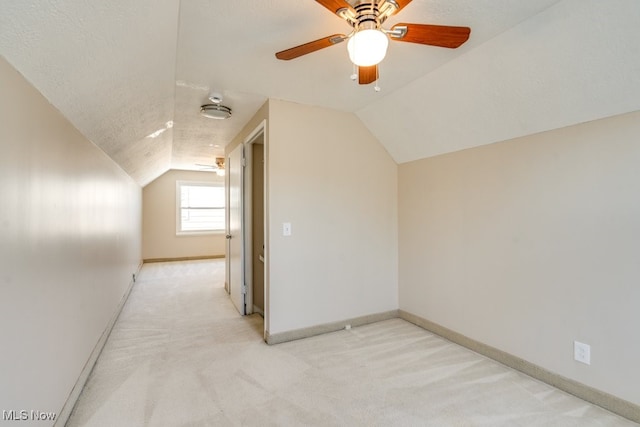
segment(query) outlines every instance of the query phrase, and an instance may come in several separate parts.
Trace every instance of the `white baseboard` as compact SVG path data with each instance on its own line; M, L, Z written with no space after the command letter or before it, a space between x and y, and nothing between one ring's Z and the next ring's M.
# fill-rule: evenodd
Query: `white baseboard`
M400 309L399 316L403 319L448 340L505 365L584 400L599 406L616 414L640 424L640 406L568 378L564 377L518 357L478 341L474 340L431 321Z
M276 344L310 337L326 333L333 332L344 329L348 324L352 327L360 326L381 321L399 317L398 309L390 311L372 314L314 326L300 329L273 334L265 332L265 341L269 344Z
M130 294L136 279L132 279L115 312L107 325L84 366L82 371L64 405L54 423L54 427L61 427L65 426L72 413L76 403L97 360L102 351L111 332ZM142 261L138 266L135 277L137 277L142 266Z

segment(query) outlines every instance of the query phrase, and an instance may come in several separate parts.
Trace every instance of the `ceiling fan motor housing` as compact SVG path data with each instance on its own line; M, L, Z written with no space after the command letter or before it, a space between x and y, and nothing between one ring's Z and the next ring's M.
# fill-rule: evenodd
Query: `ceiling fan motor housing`
M399 8L398 4L393 0L384 0L380 1L363 1L359 2L352 8L344 8L340 9L335 13L352 25L356 31L367 29L379 29L386 19L395 13Z
M367 29L378 28L380 24L378 19L379 13L379 9L375 3L362 3L355 8L357 14L356 17L358 24L358 29L366 29L362 26L366 25Z

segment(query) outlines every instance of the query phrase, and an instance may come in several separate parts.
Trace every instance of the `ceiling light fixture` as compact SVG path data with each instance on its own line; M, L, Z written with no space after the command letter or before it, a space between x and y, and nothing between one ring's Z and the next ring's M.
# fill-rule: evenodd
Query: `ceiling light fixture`
M232 110L228 107L221 104L223 99L221 93L214 92L209 95L208 99L213 103L209 104L205 104L201 106L200 110L200 114L207 118L218 119L226 119L230 118L232 114Z
M227 119L231 117L232 111L229 107L224 106L215 104L206 104L201 106L200 111L201 115L208 118L217 119Z
M379 64L385 57L389 43L388 36L380 30L375 28L367 28L358 30L350 39L347 44L347 48L350 59L355 65L365 67Z

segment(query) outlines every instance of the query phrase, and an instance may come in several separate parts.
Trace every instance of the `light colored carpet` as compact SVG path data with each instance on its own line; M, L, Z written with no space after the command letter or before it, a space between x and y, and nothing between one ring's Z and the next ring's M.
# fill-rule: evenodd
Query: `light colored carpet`
M262 318L257 315L240 318L224 290L224 260L146 264L79 400L68 426L223 426L231 425L324 426L577 426L638 426L631 422L449 342L400 319L396 319L274 346L267 346L262 340Z

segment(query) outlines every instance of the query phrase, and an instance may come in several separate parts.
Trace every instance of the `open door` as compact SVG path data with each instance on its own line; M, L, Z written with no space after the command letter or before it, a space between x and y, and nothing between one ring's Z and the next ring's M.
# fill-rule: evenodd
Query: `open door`
M228 171L229 179L228 184L229 198L228 196L229 229L227 234L228 258L228 275L227 279L229 286L229 293L233 303L242 316L246 314L245 297L246 291L244 282L243 231L244 226L243 215L243 146L242 143L228 155Z

